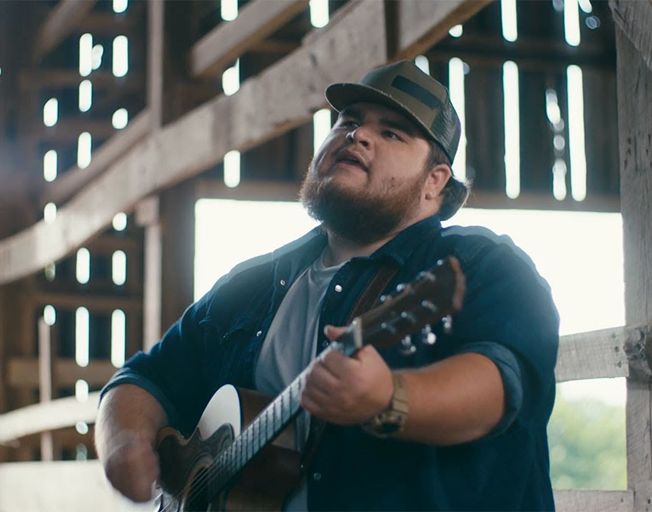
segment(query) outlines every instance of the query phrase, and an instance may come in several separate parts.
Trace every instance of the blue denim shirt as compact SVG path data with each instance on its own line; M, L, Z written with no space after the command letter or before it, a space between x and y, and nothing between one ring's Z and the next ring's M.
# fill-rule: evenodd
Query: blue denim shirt
M467 281L463 310L454 316L453 331L447 335L440 326L433 328L438 340L434 345L418 344L416 354L403 357L396 347L380 351L391 368L418 368L463 352L477 352L491 359L499 368L505 388L506 413L490 435L476 441L448 447L429 446L417 443L373 438L357 427L328 426L309 470L308 501L310 510L552 510L554 506L550 481L546 426L553 406L555 389L554 369L558 344L558 317L546 282L538 275L530 259L506 237L499 237L484 228L441 227L437 215L411 226L368 257L354 257L337 272L326 293L319 324L344 325L357 300L386 260L392 260L400 266L387 292L398 284L412 281L420 271L433 267L437 260L454 254L460 262ZM103 390L128 382L146 389L161 402L172 424L187 435L192 432L212 394L225 383L254 389L254 368L270 323L291 284L325 248L327 238L318 227L305 236L273 252L241 264L216 283L210 292L190 307L148 354L136 353L112 379Z

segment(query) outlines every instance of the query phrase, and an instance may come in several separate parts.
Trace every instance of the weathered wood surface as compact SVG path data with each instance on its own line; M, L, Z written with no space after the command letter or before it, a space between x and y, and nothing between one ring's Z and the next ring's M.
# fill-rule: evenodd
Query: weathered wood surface
M623 327L608 329L564 336L560 340L560 345L555 373L557 382L575 380L609 377L627 377L629 373L629 366L625 346L633 330Z
M397 13L397 44L398 58L413 58L431 47L438 41L447 36L450 29L454 26L462 23L491 2L491 0L449 0L443 1L421 0L403 0L396 3Z
M78 422L94 423L96 418L99 396L99 392L89 394L87 402L80 402L74 397L58 399L47 403L31 405L0 415L0 443L7 443L25 436L56 429L73 426Z
M618 93L618 111L621 199L623 222L625 300L626 324L649 324L652 320L652 267L650 260L652 249L652 71L647 66L642 56L628 36L618 25L616 29ZM627 398L627 451L628 487L635 492L634 510L650 510L652 501L652 390L649 382L628 379ZM630 24L637 24L640 20L624 18ZM634 11L628 10L621 14L632 16Z
M0 510L5 511L36 512L117 512L150 512L155 509L154 503L136 504L122 497L112 489L105 477L100 461L95 460L82 462L70 461L10 463L0 464Z
M79 26L84 19L92 10L98 0L61 0L48 16L44 24L39 31L34 47L34 60L38 63L44 56L55 48Z
M254 0L243 8L235 22L223 22L193 46L190 56L190 64L191 74L196 77L216 75L224 71L225 67L244 53L262 41L277 30L308 5L308 0Z
M49 263L64 257L107 226L118 211L130 211L139 200L158 190L175 184L196 174L220 161L230 149L244 150L281 134L309 119L312 112L325 104L323 90L329 83L346 80L357 80L369 69L386 61L383 3L373 0L355 1L342 8L347 14L321 32L317 38L254 78L245 82L238 93L229 97L222 96L196 109L136 146L60 210L54 223L46 225L43 221L18 234L0 242L0 285L41 270Z
M609 0L609 4L613 14L614 20L627 36L641 55L650 70L652 67L652 0L647 1L641 0Z
M91 361L87 367L79 367L74 359L64 358L57 358L52 367L52 378L59 387L74 387L77 380L82 379L88 382L91 387L103 386L117 370L109 361ZM17 388L35 388L39 386L38 359L30 357L16 357L7 358L6 369L6 380L8 385Z
M162 123L162 111L164 71L163 61L164 57L164 34L165 6L163 0L149 0L148 5L148 70L147 93L147 103L152 113L150 121L151 128L155 130L159 129Z
M52 202L58 205L62 204L102 173L112 164L121 158L126 152L149 134L151 129L151 114L149 109L145 109L132 120L125 129L117 132L100 148L92 154L92 160L88 167L82 169L76 166L64 173L55 181L48 185L41 199L42 204Z
M632 491L613 491L591 490L554 490L554 497L557 512L576 512L580 511L591 512L634 512L634 500Z

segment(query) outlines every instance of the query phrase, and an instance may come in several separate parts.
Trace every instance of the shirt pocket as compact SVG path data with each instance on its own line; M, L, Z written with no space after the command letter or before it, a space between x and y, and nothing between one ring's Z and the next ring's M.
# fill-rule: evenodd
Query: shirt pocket
M244 387L247 383L246 361L250 358L246 357L253 348L258 321L253 315L239 315L226 329L222 329L211 319L205 319L200 322L204 332L204 352L207 359L203 366L206 370L205 378L215 390L226 383Z

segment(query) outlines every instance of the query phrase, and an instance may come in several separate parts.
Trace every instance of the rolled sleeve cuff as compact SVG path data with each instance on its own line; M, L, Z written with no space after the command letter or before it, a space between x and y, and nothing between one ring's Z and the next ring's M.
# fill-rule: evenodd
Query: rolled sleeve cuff
M143 389L152 395L161 405L167 414L169 423L174 425L177 421L178 415L176 410L170 401L159 387L151 381L140 374L129 369L125 368L114 375L111 379L100 392L100 403L108 390L120 385L127 384L133 384Z
M505 411L502 418L486 437L494 437L506 431L516 418L521 409L523 401L523 392L521 374L521 369L517 359L511 350L500 344L493 342L477 342L466 345L459 350L458 353L478 353L490 359L498 368L500 372L503 384L505 399Z

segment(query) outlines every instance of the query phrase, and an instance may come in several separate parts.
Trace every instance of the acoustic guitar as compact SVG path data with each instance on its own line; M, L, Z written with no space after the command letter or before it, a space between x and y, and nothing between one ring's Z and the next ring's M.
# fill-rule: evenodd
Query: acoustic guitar
M157 512L240 510L280 510L289 492L299 485L300 477L300 455L294 448L293 419L301 412L300 399L311 366L309 366L279 395L272 400L259 393L227 385L218 389L206 408L193 435L187 439L171 427L162 429L157 437L161 469L160 485L162 492L157 501ZM395 295L381 297L380 305L354 319L347 331L321 353L319 357L325 357L330 351L337 350L349 357L368 343L382 349L399 343L401 352L408 355L416 350L410 335L420 330L422 341L431 345L436 339L430 325L443 319L445 330L451 327L451 314L461 310L465 281L458 261L452 257L440 262L431 270L421 273L412 284L398 286Z

